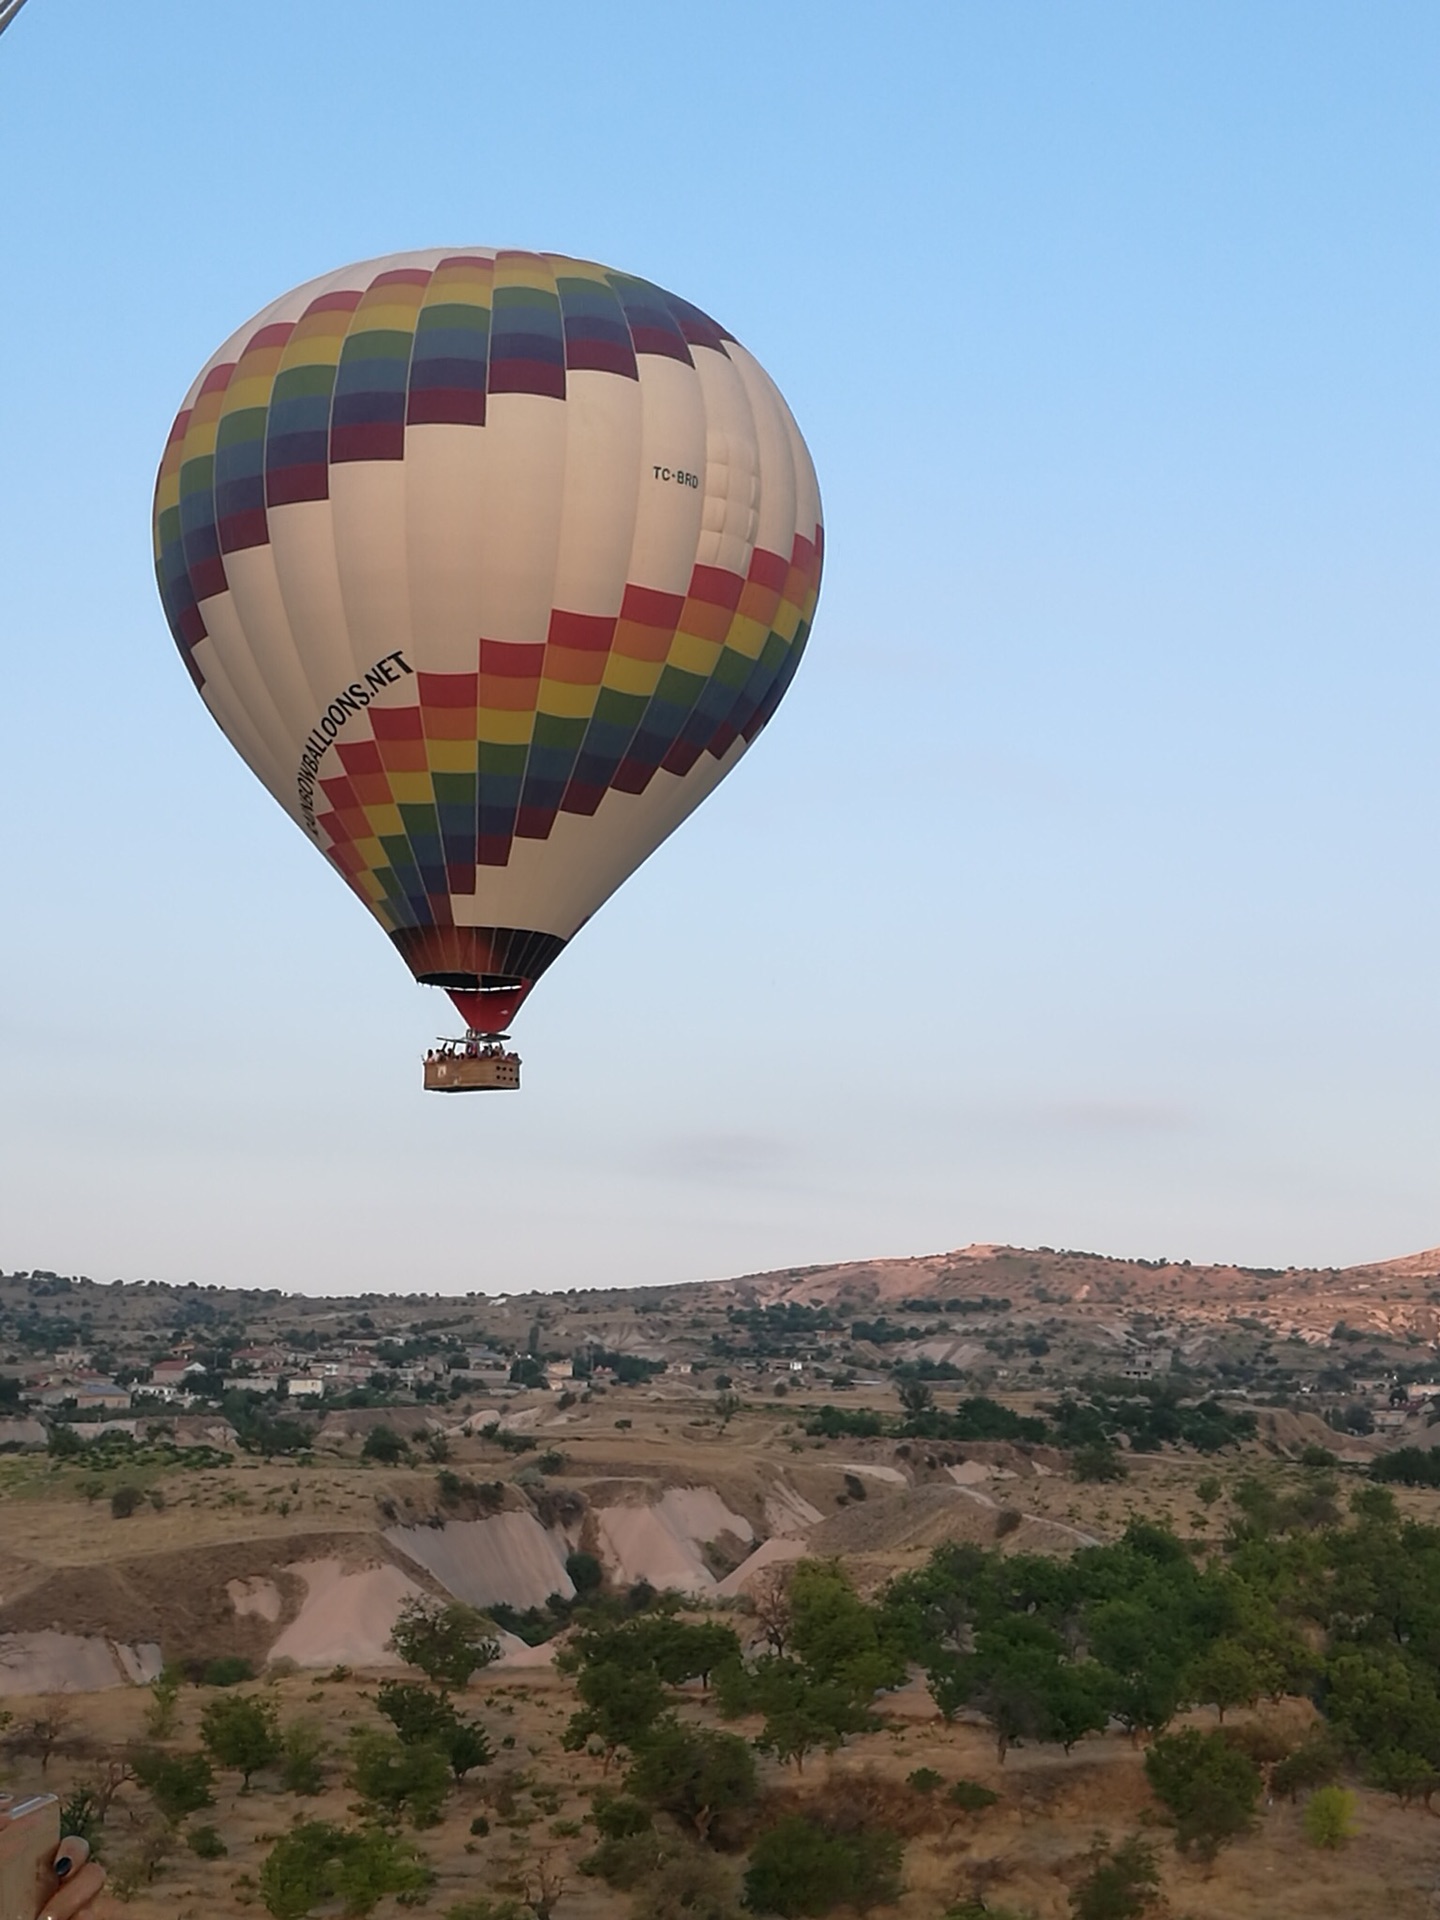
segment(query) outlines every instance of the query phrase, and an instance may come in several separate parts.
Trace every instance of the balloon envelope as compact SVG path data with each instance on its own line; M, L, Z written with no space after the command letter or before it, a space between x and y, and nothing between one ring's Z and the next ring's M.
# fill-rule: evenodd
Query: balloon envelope
M173 636L207 705L232 744L383 926L418 980L447 988L472 1027L497 1032L582 923L713 788L768 721L800 661L818 591L822 541L817 483L805 445L774 384L734 338L691 305L640 279L551 253L434 250L359 263L294 290L240 329L201 371L172 428L157 482L154 528L159 587Z

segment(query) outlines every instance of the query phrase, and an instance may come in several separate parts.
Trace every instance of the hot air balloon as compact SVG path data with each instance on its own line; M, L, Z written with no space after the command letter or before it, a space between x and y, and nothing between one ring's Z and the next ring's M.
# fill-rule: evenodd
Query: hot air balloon
M200 372L173 425L158 476L153 527L160 594L173 637L203 699L231 744L381 924L417 981L447 990L467 1029L426 1061L425 1084L441 1090L519 1085L505 1031L526 995L587 919L723 778L774 713L804 650L818 591L822 545L819 494L809 453L778 390L752 356L698 308L644 280L565 255L479 249L403 253L347 267L286 294L238 331Z

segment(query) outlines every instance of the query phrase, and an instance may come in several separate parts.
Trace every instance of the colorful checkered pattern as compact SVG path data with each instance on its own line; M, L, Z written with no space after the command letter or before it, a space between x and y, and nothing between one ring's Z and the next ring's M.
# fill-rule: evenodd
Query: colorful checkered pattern
M643 796L657 779L685 780L705 757L719 762L766 725L796 670L810 628L821 572L821 530L816 516L782 547L753 546L742 571L694 560L684 592L628 582L608 612L551 606L545 635L525 642L476 630L467 671L430 670L422 631L410 639L406 674L327 743L314 785L313 830L325 853L398 944L417 975L431 979L534 978L558 953L573 926L506 926L469 907L457 927L456 900L470 901L525 842L546 842L563 816L602 817L608 795ZM224 656L215 615L242 554L270 543L282 515L330 498L346 465L406 461L408 434L439 425L485 434L499 395L533 395L563 406L578 374L638 382L650 355L695 368L697 355L730 356L733 338L695 308L643 280L554 254L478 251L373 263L346 286L328 283L289 318L266 318L210 366L173 426L159 475L155 511L156 564L163 605L180 653L208 698L206 658ZM256 766L293 813L287 766L323 710L318 697L272 748L279 775ZM250 739L215 709L243 753Z

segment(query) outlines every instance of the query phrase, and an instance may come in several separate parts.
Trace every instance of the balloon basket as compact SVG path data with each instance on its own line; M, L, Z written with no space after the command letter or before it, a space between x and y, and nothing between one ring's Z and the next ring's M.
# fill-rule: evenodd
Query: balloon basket
M507 1036L483 1035L472 1031L463 1041L442 1040L426 1056L424 1063L424 1087L426 1091L453 1092L520 1089L520 1056L504 1047Z

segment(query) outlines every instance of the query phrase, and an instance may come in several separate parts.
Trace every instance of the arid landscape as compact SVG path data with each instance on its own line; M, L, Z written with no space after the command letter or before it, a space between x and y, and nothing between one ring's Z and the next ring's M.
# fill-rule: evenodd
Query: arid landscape
M1433 1834L1426 1811L1440 1751L1400 1763L1335 1706L1337 1662L1386 1639L1324 1597L1376 1557L1426 1587L1440 1490L1427 1483L1440 1257L1345 1271L1266 1273L984 1249L644 1292L488 1298L288 1296L9 1275L1 1285L0 1700L7 1785L48 1786L74 1802L136 1917L395 1910L398 1901L464 1920L815 1910L753 1879L787 1819L839 1846L894 1842L858 1904L918 1920L937 1915L1395 1916L1436 1911ZM1002 1603L1057 1630L1047 1672L1119 1686L1121 1655L1104 1653L1103 1583L1165 1566L1234 1615L1183 1669L1160 1711L1048 1702L1033 1669L997 1681L985 1596L1009 1567L1030 1593ZM472 1673L435 1680L427 1697L479 1732L483 1752L423 1807L393 1783L406 1754L435 1759L444 1727L423 1737L381 1707L424 1691L391 1639L408 1613L464 1622L481 1652ZM1222 1832L1192 1836L1150 1768L1187 1729L1242 1756L1251 1800ZM271 1867L287 1833L381 1834L411 1863L368 1889L280 1888ZM740 1767L746 1779L687 1812L644 1769L654 1730ZM226 1703L249 1701L261 1735L248 1783L224 1758ZM1412 1679L1429 1671L1432 1623L1423 1593L1399 1635ZM1305 1837L1316 1795L1342 1795L1343 1833ZM827 1634L873 1642L869 1665L825 1667ZM1102 1904L1133 1839L1151 1877ZM717 1672L688 1671L684 1648L718 1628ZM638 1722L623 1688L596 1708L596 1671L649 1694ZM806 1582L837 1612L828 1627L804 1625ZM1076 1595L1054 1600L1043 1568L1078 1569ZM391 1786L365 1775L359 1755L385 1749Z

